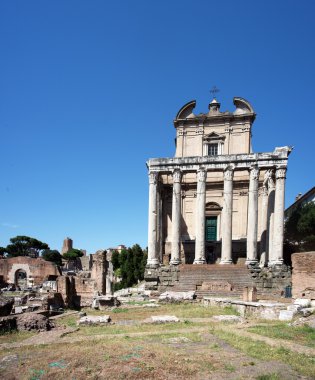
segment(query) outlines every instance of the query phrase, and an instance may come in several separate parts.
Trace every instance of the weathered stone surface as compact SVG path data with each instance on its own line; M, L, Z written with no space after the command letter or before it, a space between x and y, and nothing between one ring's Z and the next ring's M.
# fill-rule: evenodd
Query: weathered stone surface
M0 330L1 332L5 332L9 331L16 330L16 319L17 317L13 315L10 316L0 317Z
M169 291L162 293L159 297L159 301L170 302L180 302L186 300L193 300L195 297L195 291L182 292L178 292Z
M144 323L176 323L180 321L176 316L162 315L158 315L160 316L151 316L151 317L144 320Z
M294 298L298 298L305 297L311 299L315 299L315 252L305 252L301 253L295 253L291 256L293 269L292 276L292 294Z
M299 298L294 301L294 305L298 305L304 308L307 308L311 306L311 300L309 299Z
M109 315L106 315L102 316L87 316L81 317L77 323L79 325L93 325L108 324L111 320L111 319Z
M225 292L232 291L232 286L229 282L225 281L205 281L202 283L201 290L206 290L220 292L220 291Z
M218 315L211 318L215 321L222 322L228 322L239 323L244 322L244 318L240 317L241 316L229 315Z
M291 321L293 318L297 313L293 310L281 310L279 314L279 320L284 321Z
M43 315L35 313L23 313L25 314L18 315L16 319L16 324L19 331L23 330L30 331L32 330L47 331L54 327L54 324L48 318Z
M14 302L14 298L10 297L5 297L1 295L0 296L0 316L6 316L10 314L12 310Z

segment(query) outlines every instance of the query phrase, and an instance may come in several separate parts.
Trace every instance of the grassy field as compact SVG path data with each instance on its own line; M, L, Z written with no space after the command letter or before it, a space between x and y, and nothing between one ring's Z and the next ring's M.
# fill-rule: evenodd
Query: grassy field
M225 314L230 315L236 313L231 309L205 308L197 304L180 304L176 305L164 305L153 309L130 305L107 312L102 312L89 310L87 314L100 315L109 314L115 323L107 326L80 326L79 330L46 344L44 338L40 343L18 347L0 347L0 379L38 380L43 379L68 379L72 380L95 379L198 379L253 379L262 380L295 379L302 375L309 379L315 378L315 358L292 351L287 347L278 348L232 333L238 326L210 321L211 316ZM240 326L248 331L268 336L279 328L287 331L288 341L296 332L300 344L309 347L312 332L305 328L294 329L284 324L272 323L254 325L252 320L250 327ZM182 322L167 324L142 324L141 321L153 315L167 315L176 315ZM0 342L26 342L30 336L36 337L36 334L27 333L2 334ZM77 327L78 315L71 315L55 320L58 326ZM282 337L274 335L273 339L285 342Z

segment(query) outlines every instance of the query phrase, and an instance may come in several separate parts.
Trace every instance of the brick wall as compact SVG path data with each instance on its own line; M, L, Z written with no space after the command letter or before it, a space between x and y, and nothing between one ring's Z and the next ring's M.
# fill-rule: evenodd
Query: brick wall
M292 275L292 294L293 298L299 298L303 297L308 298L315 299L315 252L304 252L302 253L296 253L292 255L292 264L293 268Z

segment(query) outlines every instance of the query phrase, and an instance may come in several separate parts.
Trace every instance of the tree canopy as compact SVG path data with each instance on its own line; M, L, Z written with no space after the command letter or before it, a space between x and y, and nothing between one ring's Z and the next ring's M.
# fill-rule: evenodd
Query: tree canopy
M62 265L62 256L58 250L53 250L47 249L42 252L42 256L41 256L44 260L52 262L60 266Z
M80 257L82 257L84 255L82 251L78 249L74 249L74 248L67 252L63 253L62 257L66 260L69 261L73 260L73 261Z
M48 245L34 238L26 236L17 236L10 239L11 244L4 248L0 246L0 254L7 254L9 257L26 256L38 258L42 250L49 249Z
M285 226L285 241L293 246L295 252L302 251L306 251L315 250L315 204L312 202L310 202L305 204L294 209L286 221Z
M120 283L115 284L115 290L128 287L135 285L138 281L142 281L144 277L144 272L147 260L147 254L137 243L130 248L124 249L119 253L116 251L113 252L112 259L113 268L115 272L121 279Z

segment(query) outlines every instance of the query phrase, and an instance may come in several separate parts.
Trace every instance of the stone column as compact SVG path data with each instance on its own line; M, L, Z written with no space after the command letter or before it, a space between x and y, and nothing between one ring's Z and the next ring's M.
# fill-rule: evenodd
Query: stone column
M197 188L196 209L195 232L195 255L194 264L205 264L205 212L206 190L206 179L207 173L205 169L201 168L197 171Z
M147 267L157 267L159 264L157 245L157 196L158 176L158 172L149 172L149 205L148 228L148 254Z
M273 252L272 259L269 265L279 265L283 264L283 246L284 224L284 212L285 192L285 188L286 168L277 168L276 173L276 181L275 200L274 223L273 246Z
M258 219L258 192L259 170L257 167L252 167L250 170L249 193L248 198L248 209L247 232L247 255L246 264L257 264L257 241Z
M260 213L261 217L261 227L260 246L260 266L265 266L267 263L267 223L268 201L268 192L266 184L264 183L261 196L262 196L261 211Z
M266 244L266 255L268 259L268 264L269 266L269 262L272 260L273 248L273 234L274 228L273 230L274 222L274 213L275 193L275 189L274 174L273 170L269 170L267 174L268 178L267 182L268 184L268 200L267 221Z
M180 240L181 218L181 170L175 169L173 173L173 185L172 208L172 242L171 259L170 264L174 265L178 265L181 261L180 252L180 247L181 243Z
M222 216L222 227L221 225L222 236L221 259L220 264L232 264L232 221L233 199L233 170L231 167L227 167L224 172L224 194Z

